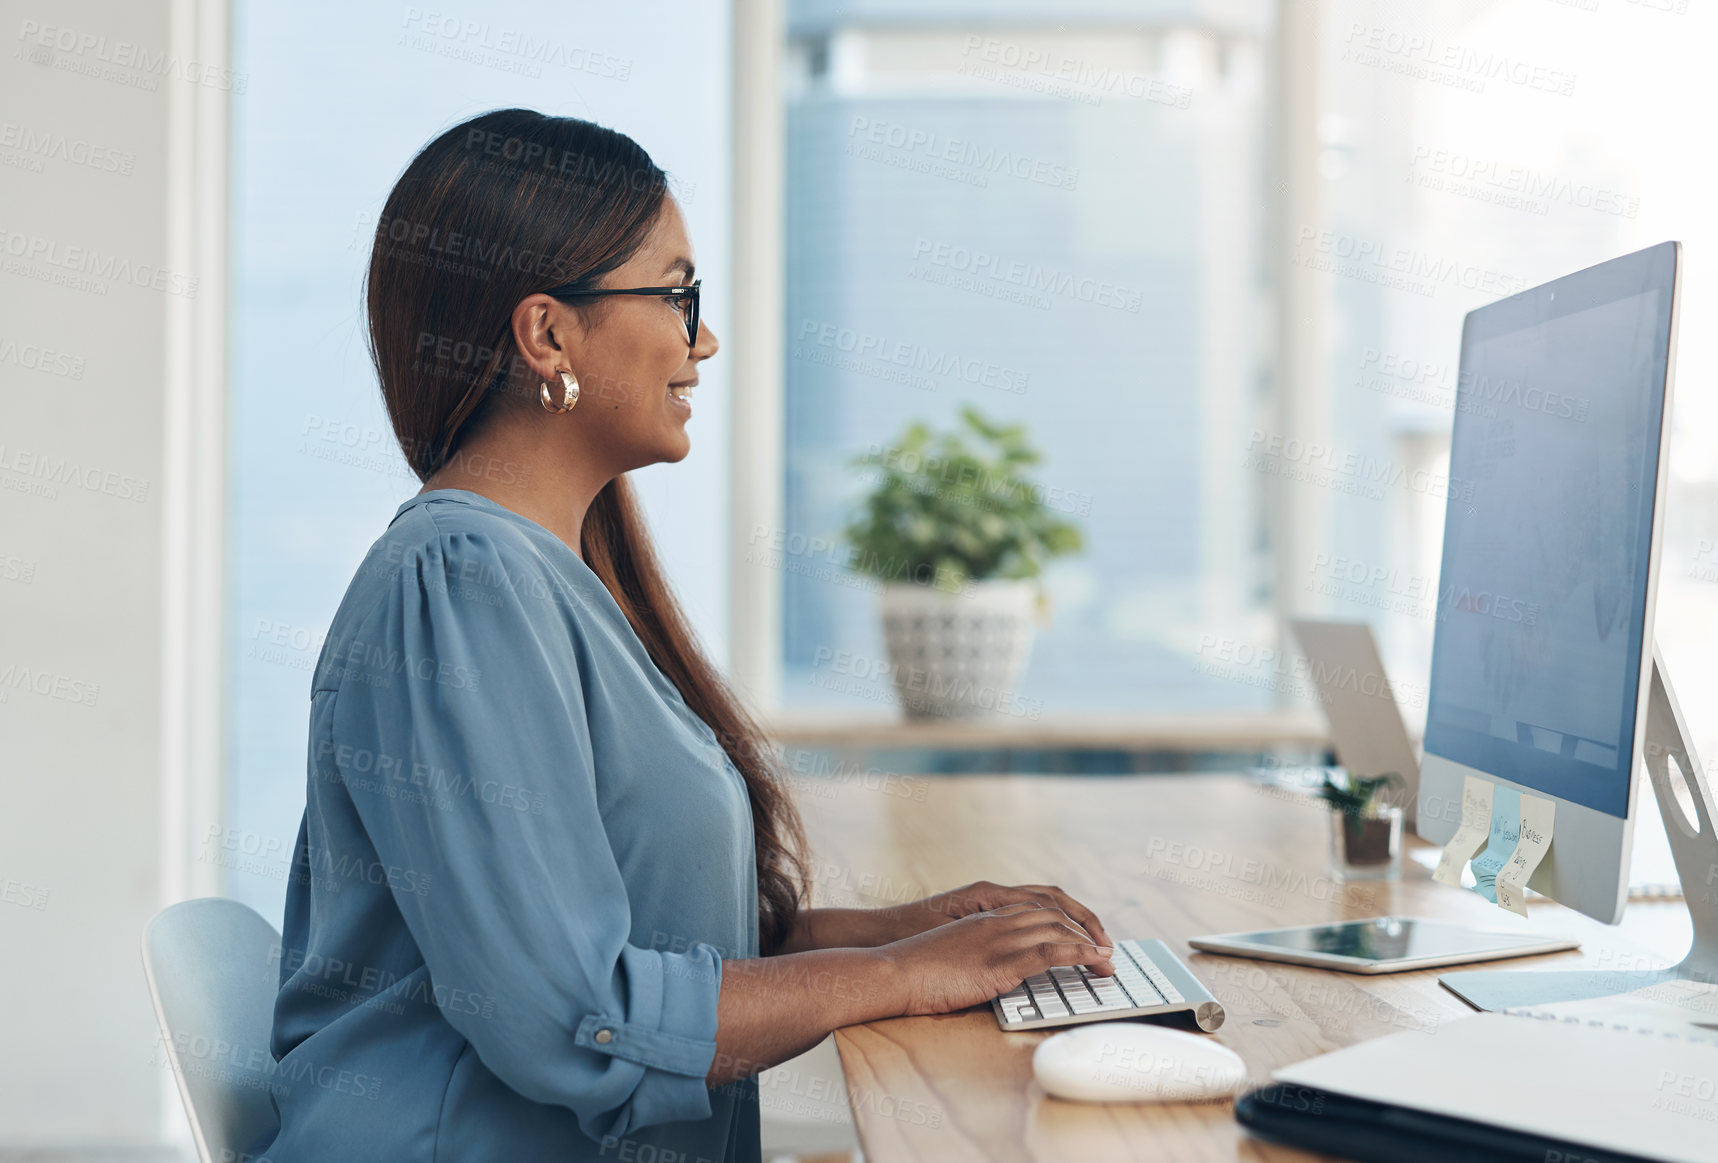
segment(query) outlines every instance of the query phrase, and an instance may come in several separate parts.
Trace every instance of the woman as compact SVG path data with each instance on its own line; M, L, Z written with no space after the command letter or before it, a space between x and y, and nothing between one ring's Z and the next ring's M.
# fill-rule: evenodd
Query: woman
M687 456L691 387L719 344L701 321L690 241L662 172L630 138L582 121L515 109L487 113L440 135L413 160L385 203L367 279L372 354L396 434L424 489L404 505L364 560L335 617L313 681L307 802L289 891L272 1049L279 1130L253 1151L277 1163L592 1159L757 1160L757 1074L850 1023L978 1005L1053 964L1084 963L1109 973L1109 939L1092 913L1053 887L979 884L888 910L806 909L799 824L757 729L700 651L660 572L625 473Z

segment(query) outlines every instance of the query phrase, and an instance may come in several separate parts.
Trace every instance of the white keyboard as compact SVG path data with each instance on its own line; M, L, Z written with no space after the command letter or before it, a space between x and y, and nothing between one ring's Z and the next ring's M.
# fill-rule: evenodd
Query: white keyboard
M992 1006L1001 1029L1015 1031L1156 1014L1190 1012L1199 1028L1210 1033L1221 1027L1226 1014L1222 1006L1161 940L1122 940L1111 958L1115 973L1112 978L1095 975L1082 966L1058 966L1027 979L1014 990L993 1000Z

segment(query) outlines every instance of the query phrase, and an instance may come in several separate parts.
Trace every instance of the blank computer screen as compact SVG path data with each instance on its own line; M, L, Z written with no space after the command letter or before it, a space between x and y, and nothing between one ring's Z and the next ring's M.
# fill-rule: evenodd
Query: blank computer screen
M1627 812L1643 636L1669 327L1669 284L1660 269L1644 277L1630 270L1626 295L1597 284L1592 270L1533 291L1472 314L1464 334L1427 723L1426 751L1620 818Z

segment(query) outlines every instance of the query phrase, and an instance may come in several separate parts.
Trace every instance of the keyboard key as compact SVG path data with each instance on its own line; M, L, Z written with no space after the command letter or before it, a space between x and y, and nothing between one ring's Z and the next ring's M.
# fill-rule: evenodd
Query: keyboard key
M1069 980L1058 982L1063 994L1071 1005L1077 1000L1096 1000L1081 978L1075 977Z
M1091 982L1089 987L1101 1003L1124 1002L1128 1000L1122 988L1114 982L1099 979Z
M1179 1004L1184 1000L1182 996L1169 980L1154 964L1148 966L1147 974L1152 983L1171 1004Z
M1150 1008L1162 1006L1165 1002L1160 993L1143 976L1136 979L1124 981L1123 987L1136 1005L1142 1008Z
M1047 1010L1053 1007L1064 1007L1060 995L1052 985L1045 983L1044 985L1031 987L1031 995L1033 1002L1041 1008Z

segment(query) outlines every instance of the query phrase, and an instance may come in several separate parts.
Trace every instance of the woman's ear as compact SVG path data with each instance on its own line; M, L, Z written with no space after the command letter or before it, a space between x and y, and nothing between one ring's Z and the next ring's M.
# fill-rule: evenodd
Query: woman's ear
M554 381L560 368L569 368L577 374L578 346L584 335L583 323L571 307L545 294L533 294L522 299L514 308L511 318L512 332L519 355L541 381Z

